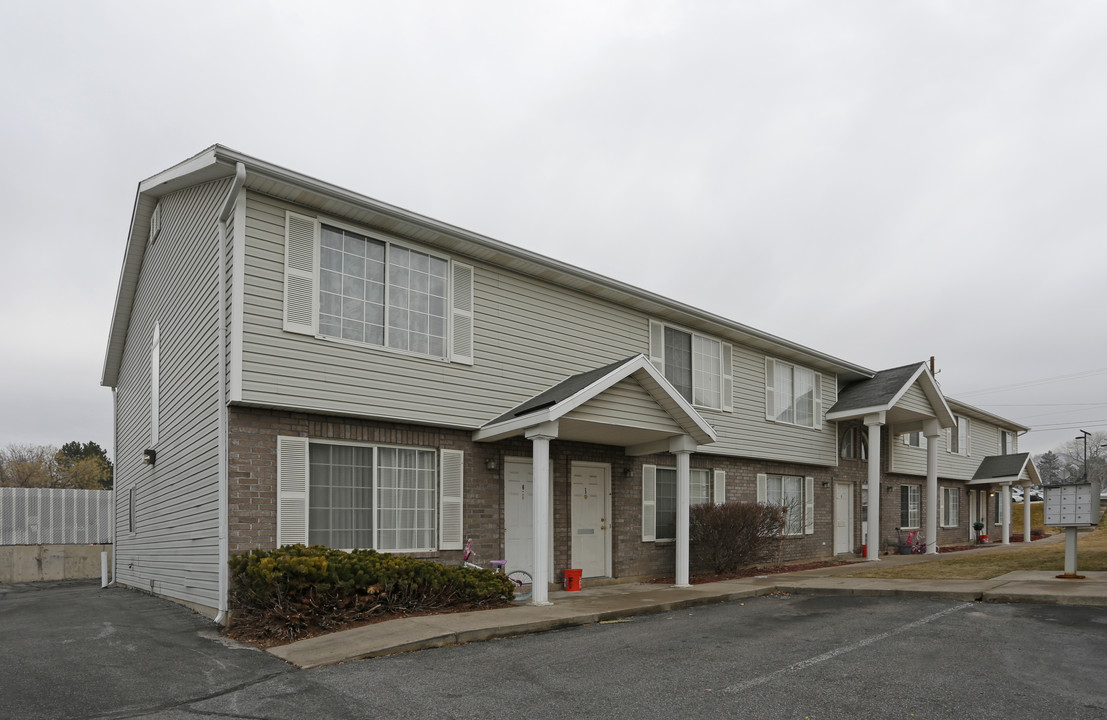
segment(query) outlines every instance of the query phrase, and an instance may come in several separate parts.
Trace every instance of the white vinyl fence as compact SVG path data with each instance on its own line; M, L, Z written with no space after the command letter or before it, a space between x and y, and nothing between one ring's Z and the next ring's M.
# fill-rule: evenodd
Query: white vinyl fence
M0 545L93 544L107 544L113 542L111 490L87 490L20 488L0 488Z

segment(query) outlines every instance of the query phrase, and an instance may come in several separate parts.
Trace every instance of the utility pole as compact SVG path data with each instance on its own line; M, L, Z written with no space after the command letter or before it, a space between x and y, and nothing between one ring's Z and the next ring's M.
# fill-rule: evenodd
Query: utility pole
M1084 444L1084 453L1083 476L1083 481L1088 482L1087 450L1087 443L1090 432L1083 430L1079 430L1083 435L1075 438L1077 440L1083 440Z

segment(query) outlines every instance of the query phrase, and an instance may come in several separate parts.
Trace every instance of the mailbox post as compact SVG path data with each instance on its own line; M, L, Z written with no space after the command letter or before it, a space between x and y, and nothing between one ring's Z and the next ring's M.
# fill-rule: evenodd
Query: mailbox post
M1064 574L1057 577L1065 579L1083 579L1083 576L1077 574L1077 533L1080 526L1095 526L1098 522L1099 488L1097 483L1086 482L1044 485L1044 504L1045 526L1065 527L1066 539L1065 566Z

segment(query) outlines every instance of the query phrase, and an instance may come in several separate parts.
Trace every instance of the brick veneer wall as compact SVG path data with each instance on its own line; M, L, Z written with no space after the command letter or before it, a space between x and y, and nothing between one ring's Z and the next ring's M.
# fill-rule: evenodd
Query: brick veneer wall
M920 529L925 533L927 522L926 493L926 477L889 473L889 430L885 426L881 431L882 464L881 473L881 552L895 552L901 516L901 485L920 485ZM969 514L968 488L964 481L938 477L940 507L942 487L958 488L960 503L957 526L942 528L938 517L937 541L940 546L955 546L969 543L969 528L971 524ZM859 551L860 542L861 488L867 488L868 460L840 458L838 467L829 470L833 480L853 482L854 486L854 538ZM857 433L867 433L867 429L861 422L841 423L839 438L851 427L855 429L855 442Z
M470 431L232 406L230 411L229 454L230 548L233 555L256 547L273 548L276 542L276 441L280 435L465 451L465 478L464 529L483 558L503 557L503 464L506 457L531 457L532 444L521 437L493 443L474 443ZM621 448L583 443L554 440L549 451L553 465L554 567L557 571L570 566L570 472L573 461L606 463L611 466L612 496L612 560L614 576L672 575L675 563L675 545L671 542L641 542L641 465L675 466L674 458L667 454L634 458L626 456ZM835 469L698 454L691 456L691 467L726 471L727 501L755 502L757 473L814 476L816 527L814 534L784 539L780 556L784 561L829 557L833 552L833 485L821 487L832 479ZM448 562L460 561L458 550L420 555ZM496 459L497 469L489 472L486 463Z

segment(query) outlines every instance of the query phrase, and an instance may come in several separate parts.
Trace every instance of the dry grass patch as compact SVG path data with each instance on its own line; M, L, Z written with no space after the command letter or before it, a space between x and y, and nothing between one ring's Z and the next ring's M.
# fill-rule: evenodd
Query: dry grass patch
M1048 527L1044 526L1044 503L1040 502L1035 502L1031 504L1031 528L1041 528L1048 535L1056 534L1062 532L1064 528ZM1022 503L1013 503L1011 515L1011 533L1021 533L1023 528L1024 507Z
M934 560L878 569L864 570L848 574L852 577L915 579L987 579L1017 571L1047 571L1064 572L1065 543L1052 543L1048 545L1026 547L1019 545L969 554L950 556L937 556ZM1092 533L1082 533L1078 542L1077 565L1079 571L1107 571L1107 528L1102 522Z

